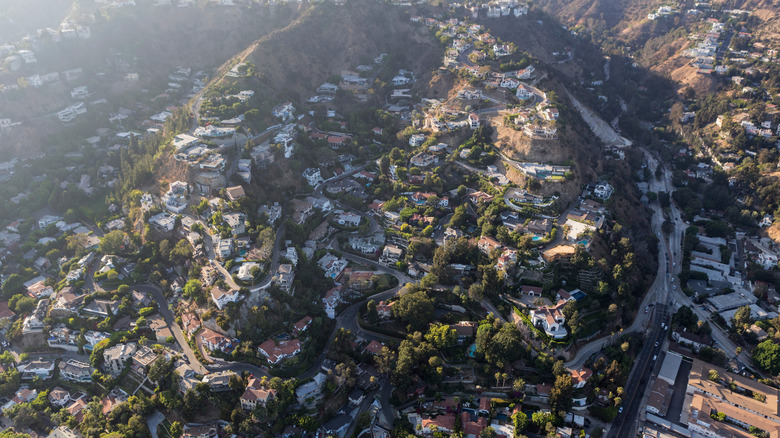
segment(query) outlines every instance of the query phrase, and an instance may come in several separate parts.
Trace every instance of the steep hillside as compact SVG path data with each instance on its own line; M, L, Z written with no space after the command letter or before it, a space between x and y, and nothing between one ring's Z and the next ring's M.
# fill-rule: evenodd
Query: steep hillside
M586 30L597 34L607 30L619 30L626 27L632 22L638 19L643 19L651 9L659 4L659 0L540 0L535 3L551 14L556 16L560 21L568 26L581 26Z
M0 41L7 42L18 40L31 33L34 29L49 27L57 28L62 20L66 17L76 1L72 0L0 0Z
M312 5L289 25L256 41L241 54L230 62L243 59L256 65L259 78L254 80L256 88L263 88L283 99L299 99L312 92L323 82L345 70L354 70L358 64L370 63L372 59L381 53L391 54L386 65L389 70L403 68L414 71L418 76L429 70L440 61L442 48L425 27L411 26L408 17L402 9L382 3L366 1L355 1L343 6L336 6L329 3Z

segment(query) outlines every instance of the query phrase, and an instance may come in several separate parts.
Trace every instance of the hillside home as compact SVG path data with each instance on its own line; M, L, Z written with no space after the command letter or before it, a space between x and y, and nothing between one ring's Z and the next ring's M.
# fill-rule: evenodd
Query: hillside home
M128 344L118 344L103 351L104 361L104 367L111 375L119 375L125 367L125 362L135 354L137 347L133 342Z
M479 250L485 254L489 255L493 250L498 249L502 249L503 245L496 240L488 236L481 236L478 242L478 246Z
M62 379L83 383L88 383L92 381L92 376L93 370L90 364L72 359L68 359L67 362L59 362L59 374Z
M244 392L240 397L240 401L242 409L248 412L253 411L258 405L265 406L269 400L273 400L276 396L276 391L273 389L268 389L263 386L260 380L253 376L250 377L246 388Z
M52 377L55 369L55 360L51 359L44 359L40 358L38 359L20 363L16 368L21 374L21 380L31 380L35 378L48 379Z
M341 303L341 293L343 286L339 284L328 290L322 300L325 310L326 314L329 318L334 319L337 306Z
M530 318L533 324L544 330L547 335L557 339L561 339L567 336L567 332L565 326L565 317L562 310L567 301L559 301L555 306L544 306L530 311Z
M241 296L237 289L223 290L219 286L215 286L211 288L211 299L220 311L221 309L227 305L227 303L233 303L237 302Z
M204 347L212 351L218 350L228 354L232 351L233 344L231 339L227 338L227 337L208 328L204 328L199 334L199 339Z
M295 356L300 352L301 344L299 340L295 339L284 341L277 341L270 339L263 343L258 347L258 351L266 357L269 363L275 365L285 359Z

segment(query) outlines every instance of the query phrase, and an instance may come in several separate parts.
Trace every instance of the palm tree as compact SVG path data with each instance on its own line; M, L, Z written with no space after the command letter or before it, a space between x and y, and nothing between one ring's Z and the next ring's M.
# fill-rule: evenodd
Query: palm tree
M508 378L508 374L506 373L502 373L501 378L502 376L502 387L505 386L506 380Z
M499 385L499 381L501 377L502 372L496 372L494 376L496 380L496 387L500 386Z
M525 383L524 379L520 378L516 379L513 384L513 390L516 392L520 393L524 392Z

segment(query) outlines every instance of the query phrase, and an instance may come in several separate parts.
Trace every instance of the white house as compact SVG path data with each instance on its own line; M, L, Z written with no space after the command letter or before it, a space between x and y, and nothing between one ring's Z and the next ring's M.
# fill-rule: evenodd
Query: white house
M285 121L293 117L295 109L291 102L286 102L274 108L272 112L274 117L280 118Z
M111 374L116 375L120 374L124 368L125 362L135 354L137 348L135 343L131 343L127 344L118 344L105 350L103 354L104 356L105 369Z
M567 301L560 301L554 306L547 307L546 306L531 310L530 315L532 323L536 326L540 326L544 330L547 335L552 337L555 339L561 339L567 336L567 332L565 326L565 317L562 310Z
M319 168L306 168L302 175L307 181L310 186L314 187L321 182L322 182L322 178L321 173Z
M594 196L595 196L603 200L606 200L610 198L614 191L614 188L608 183L603 181L596 184L593 192Z
M361 221L361 216L353 213L341 213L336 216L336 222L340 225L355 227L359 226Z
M246 262L241 265L237 274L237 278L242 281L248 282L253 280L254 278L252 271L255 267L259 268L260 264L253 262Z
M231 290L225 291L217 286L213 286L210 292L213 301L217 307L220 311L227 303L232 302L238 302L240 295L238 290Z
M533 96L533 92L532 91L529 87L522 83L520 83L517 87L516 93L516 97L521 100L526 100L532 97Z

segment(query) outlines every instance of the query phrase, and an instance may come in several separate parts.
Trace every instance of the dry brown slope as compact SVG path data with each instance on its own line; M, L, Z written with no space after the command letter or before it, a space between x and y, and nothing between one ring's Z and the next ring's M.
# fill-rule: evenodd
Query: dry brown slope
M366 1L356 1L343 6L328 4L314 4L287 27L264 37L252 44L246 60L255 64L265 83L269 88L289 97L302 96L311 92L331 75L337 75L347 69L354 69L359 63L367 63L382 52L392 54L392 65L414 70L418 75L430 69L440 61L442 48L425 27L412 25L403 10L381 3Z

